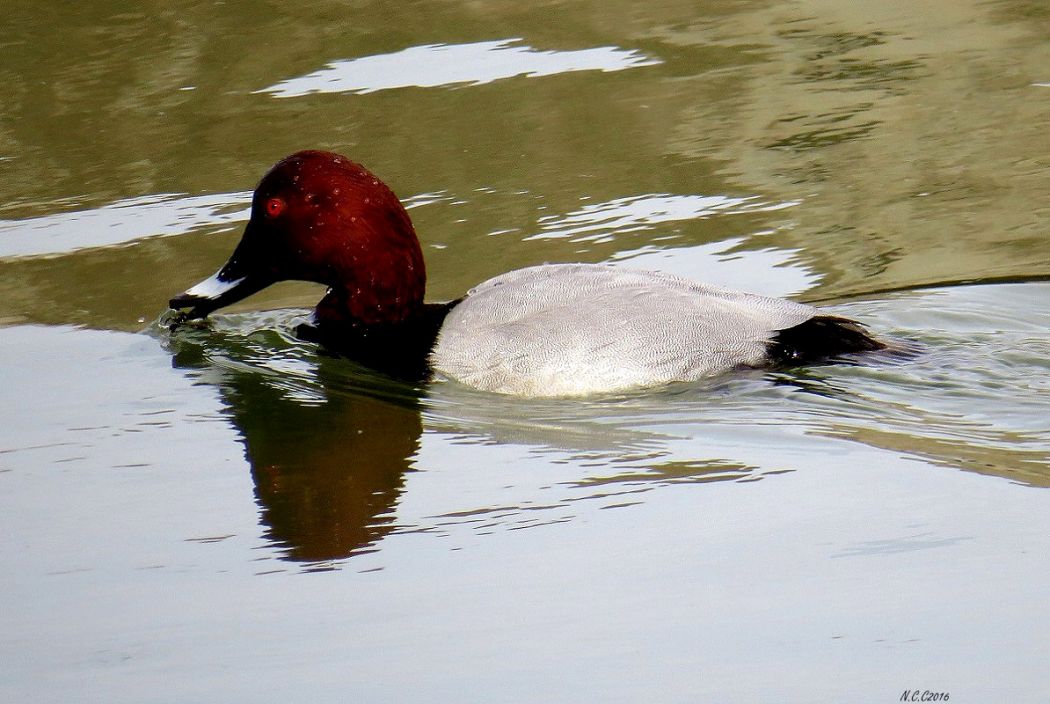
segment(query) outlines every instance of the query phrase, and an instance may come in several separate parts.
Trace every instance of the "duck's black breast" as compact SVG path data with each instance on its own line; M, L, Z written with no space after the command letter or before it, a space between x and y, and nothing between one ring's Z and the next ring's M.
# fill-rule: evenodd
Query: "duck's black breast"
M426 381L431 373L428 358L447 314L458 301L446 303L425 304L418 312L397 323L365 324L353 321L319 324L315 322L298 326L296 333L300 339L317 343L333 354L351 359L376 370L397 378L409 381Z

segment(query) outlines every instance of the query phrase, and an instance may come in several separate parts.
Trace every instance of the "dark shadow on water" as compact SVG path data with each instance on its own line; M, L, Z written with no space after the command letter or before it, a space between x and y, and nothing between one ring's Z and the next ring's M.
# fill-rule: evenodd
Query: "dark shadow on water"
M287 560L321 562L343 559L367 551L392 529L392 513L403 487L403 477L417 451L422 428L417 397L412 388L371 375L345 360L311 356L309 362L316 365L309 375L280 373L282 360L279 335L229 335L203 328L172 335L170 343L175 368L196 370L200 382L217 386L229 417L243 440L266 538L282 549ZM295 362L300 350L286 350L285 362Z

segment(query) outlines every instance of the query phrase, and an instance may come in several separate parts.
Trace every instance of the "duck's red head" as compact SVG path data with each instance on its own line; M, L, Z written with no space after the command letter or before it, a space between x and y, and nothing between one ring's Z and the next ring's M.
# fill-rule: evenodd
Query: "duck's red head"
M280 161L266 174L254 192L250 218L242 238L228 262L217 273L169 301L172 309L190 309L188 318L198 318L282 280L302 280L325 284L330 290L316 310L319 323L348 322L368 325L401 322L423 306L426 276L422 252L409 217L396 195L378 178L362 166L340 155L319 151L301 151Z

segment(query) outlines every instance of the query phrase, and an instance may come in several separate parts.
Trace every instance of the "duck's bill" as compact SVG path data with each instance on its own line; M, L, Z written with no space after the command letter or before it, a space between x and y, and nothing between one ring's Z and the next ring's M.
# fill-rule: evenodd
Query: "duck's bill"
M270 285L273 281L267 278L241 272L236 259L232 259L222 269L169 301L170 308L182 312L181 320L191 320L205 317L213 311L241 300Z

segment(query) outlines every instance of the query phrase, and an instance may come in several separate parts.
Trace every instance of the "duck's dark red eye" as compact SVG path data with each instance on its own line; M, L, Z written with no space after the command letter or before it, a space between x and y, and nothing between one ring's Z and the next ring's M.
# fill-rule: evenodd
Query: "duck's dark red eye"
M284 200L280 198L275 197L269 199L266 203L265 207L267 215L270 217L276 217L282 213L286 205Z

